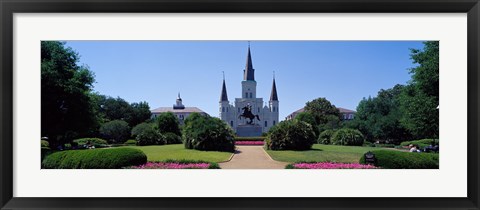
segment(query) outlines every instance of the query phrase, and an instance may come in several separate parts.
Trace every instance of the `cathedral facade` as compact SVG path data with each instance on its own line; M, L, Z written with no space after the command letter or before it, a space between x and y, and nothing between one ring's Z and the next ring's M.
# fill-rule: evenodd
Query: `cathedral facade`
M256 92L257 83L254 76L255 70L253 67L250 49L250 47L248 47L247 57L243 81L241 82L242 88L241 98L236 98L233 104L228 100L226 84L224 79L219 103L220 109L219 107L220 119L222 120L232 127L238 136L260 136L262 132L267 132L270 128L278 123L279 117L279 104L275 82L275 78L273 78L272 88L269 101L264 103L263 98L258 98Z

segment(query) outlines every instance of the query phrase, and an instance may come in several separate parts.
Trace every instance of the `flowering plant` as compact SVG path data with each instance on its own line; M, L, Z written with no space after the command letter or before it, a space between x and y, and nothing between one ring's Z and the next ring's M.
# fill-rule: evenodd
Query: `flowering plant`
M129 167L129 169L206 169L219 168L217 164L208 163L200 162L190 162L192 163L184 162L149 162L147 163L142 165Z
M287 168L294 169L376 169L379 168L372 165L368 165L356 163L344 163L324 162L319 162L317 163L297 163L288 165Z

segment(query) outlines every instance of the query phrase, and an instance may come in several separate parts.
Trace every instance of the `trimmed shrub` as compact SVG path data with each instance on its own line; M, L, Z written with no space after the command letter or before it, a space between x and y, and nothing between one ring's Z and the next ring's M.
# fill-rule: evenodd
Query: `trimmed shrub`
M145 164L147 161L147 157L141 150L130 148L114 148L110 149L79 150L64 151L53 153L45 157L45 158L42 162L42 168L49 169L117 169L130 166Z
M433 139L420 139L422 140L406 141L401 143L400 146L409 146L411 144L415 145L419 147L419 149L423 149L423 148L432 144L433 143ZM435 142L436 145L438 145L440 140L436 139Z
M283 121L272 127L266 140L265 145L266 148L272 150L306 150L310 149L315 142L315 134L313 130L311 125L305 122L297 120L290 120L288 121Z
M233 152L235 147L234 131L228 125L220 119L208 116L204 116L197 113L195 113L186 118L183 133L184 133L183 137L185 148L189 149L193 149L205 151L224 151Z
M137 145L141 146L152 145L163 145L167 143L164 136L158 131L152 127L145 130L141 133L137 135L136 139L137 143Z
M362 133L356 129L344 128L336 131L333 135L331 139L332 143L336 145L360 146L362 146L364 141L364 137Z
M372 152L377 160L374 165L378 167L389 169L439 169L439 155L434 153L423 153L409 152L405 152L386 150L379 150L377 151L372 151ZM362 164L366 164L363 154L361 158L358 162Z
M98 138L83 138L74 140L73 141L71 144L72 147L75 146L82 148L86 147L88 143L96 148L103 148L107 147L108 143L106 140Z
M135 126L131 131L131 137L135 138L141 133L145 130L150 128L154 126L154 124L153 123L149 123L143 122L145 123L141 123Z
M41 140L41 147L43 148L44 147L49 148L49 142L45 140Z
M174 133L168 132L167 133L163 133L163 134L165 138L166 144L181 144L182 142L182 140L180 136Z
M123 144L131 146L133 145L137 145L137 141L132 139L130 140L128 140Z
M331 139L333 135L335 132L336 131L329 129L331 130L326 130L320 133L318 138L317 143L321 144L325 144L326 145L331 144Z

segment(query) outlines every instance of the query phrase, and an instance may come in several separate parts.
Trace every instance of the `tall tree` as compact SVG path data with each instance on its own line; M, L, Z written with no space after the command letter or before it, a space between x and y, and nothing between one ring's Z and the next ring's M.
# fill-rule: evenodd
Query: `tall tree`
M178 119L177 118L172 112L164 112L166 113L161 113L156 119L156 127L158 128L159 132L163 134L166 133L173 133L179 136L181 135L181 133Z
M151 117L151 113L150 108L147 102L140 102L138 103L131 103L132 111L132 113L130 119L130 123L129 121L130 126L134 126L146 121L150 119Z
M305 112L310 113L314 117L316 124L317 129L321 132L326 129L332 129L337 128L340 124L340 113L338 109L333 105L325 98L318 98L314 100L307 102L305 108Z
M114 120L103 124L100 128L100 132L104 139L105 138L110 143L122 143L126 141L130 135L130 127L129 127L127 122L120 120Z
M93 105L91 92L93 87L94 79L94 75L87 66L78 65L79 59L79 55L70 48L65 46L65 43L54 41L41 41L41 120L42 124L41 129L41 135L49 138L50 146L55 147L69 141L78 136L86 135L97 124Z
M411 58L418 66L409 70L412 76L409 86L405 89L402 100L402 108L404 111L404 116L402 119L402 124L406 127L418 138L433 138L438 137L439 113L437 108L439 104L439 41L431 41L429 42L424 42L424 46L423 50L413 49L411 51Z
M151 115L150 108L147 102L132 103L130 104L125 100L119 97L115 98L96 94L96 106L100 116L102 118L101 122L106 122L116 120L123 120L127 122L131 128L137 125L150 119Z

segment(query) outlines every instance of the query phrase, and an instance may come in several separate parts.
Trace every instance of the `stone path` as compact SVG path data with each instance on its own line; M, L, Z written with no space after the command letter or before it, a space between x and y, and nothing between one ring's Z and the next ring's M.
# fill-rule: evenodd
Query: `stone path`
M236 146L236 151L233 157L230 161L218 164L223 169L284 169L288 163L272 160L268 154L264 151L263 146Z

